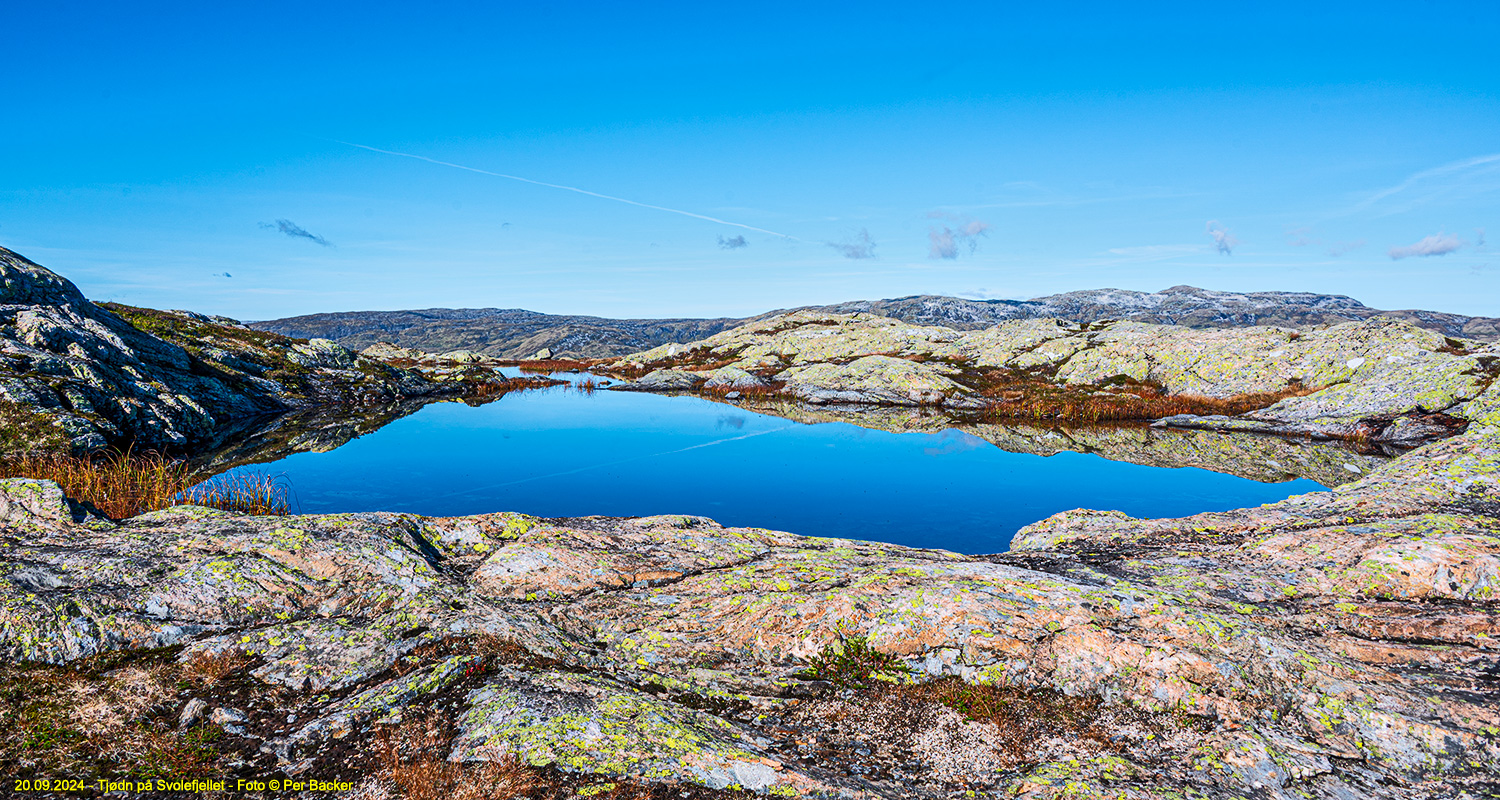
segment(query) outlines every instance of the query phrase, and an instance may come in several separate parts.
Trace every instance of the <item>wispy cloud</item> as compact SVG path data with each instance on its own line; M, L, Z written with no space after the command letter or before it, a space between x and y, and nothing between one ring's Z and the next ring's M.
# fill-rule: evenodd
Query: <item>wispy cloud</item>
M288 236L296 238L303 238L325 247L334 246L323 237L312 233L287 219L278 219L273 223L259 223L259 227L263 229L276 230Z
M847 237L841 242L825 242L828 246L838 251L845 257L851 259L868 259L875 258L875 243L871 238L867 229L862 228Z
M1222 255L1232 255L1232 250L1240 244L1239 240L1234 236L1216 220L1211 220L1206 223L1206 232L1214 241L1216 250Z
M1205 247L1200 245L1184 244L1160 244L1156 245L1133 246L1116 248L1112 248L1106 251L1111 254L1133 260L1154 260L1166 258L1170 258L1204 252Z
M971 255L976 252L980 237L985 237L992 224L965 216L939 211L932 211L927 214L928 219L946 219L956 223L956 228L945 225L934 225L929 230L929 258L954 260L958 257L961 249L966 249Z
M1324 246L1324 240L1312 235L1312 227L1303 227L1291 228L1287 230L1287 244L1294 247ZM1365 245L1365 240L1361 239L1356 241L1335 242L1326 249L1326 255L1333 257L1339 257L1353 250L1359 249Z
M1410 257L1428 257L1445 255L1461 248L1465 244L1458 237L1451 234L1439 233L1422 238L1417 242L1410 245L1394 247L1389 250L1389 255L1394 261Z
M1424 191L1422 195L1411 199L1404 205L1386 212L1394 213L1412 208L1442 196L1452 194L1469 195L1500 188L1500 161L1500 152L1464 159L1414 173L1399 183L1373 193L1346 210L1344 214L1355 214L1367 211L1389 199L1416 190ZM1491 178L1490 182L1474 184L1475 178Z
M1012 293L994 290L982 287L972 289L964 290L957 293L958 297L969 299L978 300L1011 299L1022 299Z
M1095 195L1078 195L1065 192L1031 181L1014 181L1003 184L988 202L968 207L973 208L1017 208L1068 207L1117 202L1133 202L1147 200L1188 197L1194 194L1164 187L1119 187L1101 184L1092 184L1083 188L1102 193Z
M1327 255L1335 257L1340 257L1349 252L1363 247L1367 242L1363 239L1353 241L1337 243L1327 250Z
M748 246L748 242L742 234L731 238L726 238L721 235L717 237L717 245L722 249L731 250L744 248Z
M761 228L696 213L603 194L576 187L556 184L508 174L495 172L436 159L421 155L388 150L350 142L337 142L345 145L383 154L404 157L439 165L519 182L582 194L588 196L688 217L767 234L794 241L802 241L797 237Z

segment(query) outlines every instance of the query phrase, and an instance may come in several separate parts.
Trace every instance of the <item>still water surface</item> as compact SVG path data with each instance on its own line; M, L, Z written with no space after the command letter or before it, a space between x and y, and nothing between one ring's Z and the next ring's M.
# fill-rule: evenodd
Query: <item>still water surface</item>
M287 477L293 490L293 510L307 513L385 510L444 516L513 510L540 516L688 514L706 516L725 524L982 553L1005 551L1015 530L1059 511L1075 508L1114 509L1139 517L1175 516L1254 505L1324 488L1306 479L1270 484L1194 468L1167 469L1110 461L1093 454L1062 453L1048 457L1006 452L966 432L890 433L842 423L803 424L697 398L604 391L587 394L563 387L514 393L480 408L438 402L330 452L297 454L250 469Z

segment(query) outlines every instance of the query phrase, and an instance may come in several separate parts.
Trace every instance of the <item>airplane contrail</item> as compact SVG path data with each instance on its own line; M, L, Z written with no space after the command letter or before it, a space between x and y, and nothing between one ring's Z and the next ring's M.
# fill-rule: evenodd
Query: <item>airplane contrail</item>
M332 140L342 144L379 153L415 159L435 164L545 187L564 190L598 198L671 213L720 224L767 234L793 241L803 241L798 237L766 229L682 210L665 207L599 193L575 187L545 182L519 176L490 171L450 162L443 161L421 155L383 149L356 143Z
M1400 183L1375 193L1352 207L1348 213L1357 213L1365 210L1382 200L1406 190L1423 180L1430 178L1444 176L1473 168L1500 162L1500 154L1488 154L1442 165L1415 173Z

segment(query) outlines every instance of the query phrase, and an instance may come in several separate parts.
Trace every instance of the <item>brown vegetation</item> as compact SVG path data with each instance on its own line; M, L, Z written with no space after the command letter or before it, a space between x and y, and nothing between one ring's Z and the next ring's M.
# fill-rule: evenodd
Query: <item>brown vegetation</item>
M516 360L500 361L501 365L518 367L524 372L538 373L586 371L598 362L591 360L561 359L534 359L532 360Z
M140 454L117 452L91 456L72 456L60 454L27 454L0 460L0 478L32 478L56 481L68 497L85 504L107 517L117 520L186 503L218 508L236 513L284 515L288 512L286 486L266 474L245 473L218 477L199 485L185 462L167 459L156 453Z
M0 669L0 770L10 777L69 777L92 784L96 777L148 779L152 778L221 777L226 774L217 744L223 733L217 726L201 724L179 729L176 722L182 688L208 689L250 662L238 653L196 658L178 664L170 659L171 651L149 651L142 656L106 654L65 666L15 665Z
M286 516L289 512L289 485L284 476L280 479L258 472L221 475L182 491L173 504L187 504L211 507L239 514Z
M434 715L409 720L380 735L375 748L380 769L374 778L392 785L397 796L411 800L504 800L528 796L543 785L535 771L512 756L477 764L448 761L447 755L453 735L451 719Z
M787 396L784 391L785 381L771 381L765 385L759 386L737 387L729 386L705 387L700 390L703 395L722 397L731 393L737 393L741 398L762 399L772 399L783 398Z
M511 392L529 389L541 388L556 385L557 381L544 378L532 377L500 378L486 371L484 378L464 377L465 390L462 396L463 401L472 406L482 405L500 398Z
M1118 376L1099 385L1068 385L1056 383L1050 376L1036 372L997 368L971 369L954 379L966 385L990 403L983 415L994 420L1046 420L1087 423L1152 420L1180 414L1233 416L1268 407L1285 398L1309 395L1318 389L1293 382L1280 391L1238 395L1224 398L1169 393L1160 385Z

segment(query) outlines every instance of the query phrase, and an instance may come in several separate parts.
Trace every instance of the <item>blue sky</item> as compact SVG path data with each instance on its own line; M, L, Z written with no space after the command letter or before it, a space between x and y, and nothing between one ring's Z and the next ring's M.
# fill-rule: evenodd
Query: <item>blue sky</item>
M0 242L70 277L92 298L258 319L333 310L492 306L615 316L741 316L777 307L924 293L1013 298L1104 286L1153 290L1181 283L1228 290L1304 290L1352 295L1370 305L1500 316L1500 259L1483 232L1500 238L1500 64L1493 55L1500 5L1491 3L1353 4L595 4L255 4L10 3L6 9L6 68L0 72ZM354 146L432 158L460 168Z

